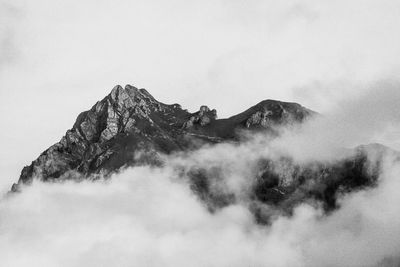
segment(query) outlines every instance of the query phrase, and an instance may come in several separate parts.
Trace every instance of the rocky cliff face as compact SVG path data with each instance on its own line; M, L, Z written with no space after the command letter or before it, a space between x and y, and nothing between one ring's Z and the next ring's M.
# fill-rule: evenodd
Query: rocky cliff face
M199 111L191 113L181 108L179 104L168 105L158 101L144 89L138 89L130 85L123 88L118 85L113 88L110 94L96 104L89 110L81 113L73 126L60 141L46 150L30 165L23 168L18 183L13 185L13 191L17 190L19 184L28 183L35 177L46 181L60 178L68 178L70 173L78 172L87 176L93 174L108 174L119 169L121 166L139 164L146 162L157 163L156 153L168 153L191 148L194 144L191 139L196 138L208 143L221 142L238 138L237 131L243 129L269 128L273 125L301 122L313 112L297 104L279 102L270 100L264 101L242 113L227 119L218 120L216 109L212 110L206 106L201 106ZM139 159L135 153L140 150L144 152Z
M34 179L49 181L81 178L94 179L114 173L122 167L144 164L162 165L159 155L194 149L203 144L213 144L223 142L241 142L240 133L247 132L264 131L273 136L277 134L276 127L300 123L316 113L297 104L270 100L265 100L241 113L226 119L218 119L216 110L202 105L198 112L190 113L178 104L167 105L158 101L144 89L138 89L130 85L123 88L118 85L113 88L110 94L94 105L91 109L80 114L72 128L67 131L60 141L46 150L28 166L24 167L18 182L11 187L13 192L19 191L22 184L28 184ZM372 165L368 164L367 147L360 147L352 157L329 164L318 162L306 165L299 165L289 158L272 159L260 158L253 168L255 182L248 197L253 200L251 207L257 218L262 222L268 217L256 203L267 203L289 213L299 201L316 200L321 202L327 211L336 207L336 197L338 193L375 185L379 171L379 164ZM234 196L220 192L214 192L210 186L222 172L216 166L212 169L192 167L183 171L189 176L192 188L207 204L211 210L235 201ZM284 166L284 172L276 166Z

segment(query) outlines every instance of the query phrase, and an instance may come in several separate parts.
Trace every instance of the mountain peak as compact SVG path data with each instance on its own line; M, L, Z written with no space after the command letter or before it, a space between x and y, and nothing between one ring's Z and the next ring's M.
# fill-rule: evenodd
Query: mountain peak
M227 119L217 119L217 111L204 105L196 112L190 113L178 104L169 105L159 102L146 89L139 89L129 84L124 87L116 85L106 97L97 103L89 110L79 114L74 125L59 142L42 153L31 165L24 168L19 179L19 183L26 183L37 177L43 180L56 179L72 171L77 171L85 175L90 175L98 173L111 173L123 166L134 165L141 161L134 156L139 151L144 150L153 153L170 153L174 151L181 151L200 143L213 143L239 139L240 130L262 129L270 132L275 123L280 125L288 123L287 117L296 122L300 123L313 112L297 104L270 100L266 100L237 115ZM192 142L194 138L202 142Z
M301 122L316 113L297 104L273 100L264 100L241 113L226 119L217 119L216 110L204 105L196 112L190 113L178 104L167 105L158 101L147 91L130 85L123 87L117 84L105 98L95 104L91 109L80 114L72 128L68 130L59 142L50 147L28 166L24 167L17 184L12 185L11 191L20 191L21 185L30 183L35 179L46 181L59 181L57 180L107 177L123 168L140 165L161 166L166 163L160 155L178 152L187 152L206 144L210 146L222 142L239 143L243 141L243 132L253 133L261 131L272 138L280 134L275 128ZM387 148L375 144L356 148L354 155L331 163L317 161L310 164L300 164L288 155L276 157L265 155L253 156L245 177L250 179L243 198L250 201L249 209L254 215L257 222L267 223L272 213L260 208L259 202L272 205L282 212L290 214L300 202L317 201L322 203L322 207L327 211L338 208L337 196L345 192L375 185L379 175L382 160ZM235 195L223 190L213 190L211 185L226 178L223 167L230 173L229 168L247 155L240 156L237 160L223 166L212 165L210 169L204 165L198 165L195 160L188 164L176 164L177 175L187 178L194 193L212 210L236 202ZM371 165L369 161L370 156L377 158L376 163Z
M158 105L159 103L147 90L143 89L139 89L131 85L127 84L124 88L120 85L116 85L111 91L108 97L111 103L119 105L120 107L129 108L135 106L137 103Z
M209 124L217 119L217 111L214 109L210 110L209 106L203 105L202 105L198 111L192 114L192 115L189 119L183 126L183 127L187 129L192 127L196 124L199 124L200 126L204 126Z

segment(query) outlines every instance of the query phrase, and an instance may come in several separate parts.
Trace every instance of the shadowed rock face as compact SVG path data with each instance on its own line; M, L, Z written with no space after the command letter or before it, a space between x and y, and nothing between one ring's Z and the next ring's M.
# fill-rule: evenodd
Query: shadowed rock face
M244 129L267 128L275 124L279 125L291 122L301 122L313 112L297 104L279 102L270 100L264 101L242 113L227 119L218 120L215 108L211 110L206 106L201 106L198 112L190 113L178 104L167 105L158 101L144 89L138 89L129 85L124 88L118 85L113 88L110 94L96 104L89 110L81 113L73 126L60 141L46 150L29 166L23 168L18 184L28 183L35 177L45 181L57 179L61 177L68 178L68 173L77 172L86 176L94 174L107 174L117 171L120 167L137 164L158 162L157 153L167 153L195 148L198 143L191 140L196 139L206 143L212 143L238 139L237 130ZM18 185L14 184L13 191L18 190ZM136 156L138 151L142 152L140 157Z
M260 158L251 166L253 179L249 179L249 189L243 196L246 200L250 209L259 223L269 223L271 217L277 214L291 215L294 208L302 203L320 206L326 212L330 212L340 207L338 197L348 193L373 187L377 185L385 155L390 152L400 161L399 154L379 144L378 151L376 147L369 145L357 147L345 158L331 162L312 162L304 164L297 163L288 157L270 158ZM235 195L227 192L212 189L212 184L224 178L224 171L218 166L198 168L197 166L190 166L186 172L191 178L193 191L197 192L211 211L224 207L236 202Z
M273 136L277 134L274 129L278 126L300 123L316 113L297 104L270 100L265 100L241 113L226 119L218 119L216 110L202 105L198 112L190 113L178 104L167 105L158 101L144 89L138 89L129 85L124 88L118 85L113 88L110 94L94 105L91 109L80 114L72 128L67 131L60 141L46 150L30 165L23 168L18 182L12 186L12 191L19 191L21 184L29 184L34 178L48 181L83 178L94 179L101 175L106 177L123 167L143 164L162 165L160 154L168 154L174 152L183 152L195 149L204 144L213 144L223 142L241 142L240 132L247 132L263 131ZM318 163L299 165L289 158L274 159L260 159L252 171L254 179L248 198L252 210L260 222L265 222L272 214L267 214L258 203L269 204L288 214L300 202L311 200L320 201L327 212L335 208L337 195L347 191L375 185L379 171L379 165L374 165L371 171L365 147L361 147L354 156L331 164ZM184 171L189 177L193 191L209 206L210 210L227 205L236 201L234 196L211 190L212 179L219 179L223 172L217 168L206 169L193 166ZM285 166L283 174L277 166Z

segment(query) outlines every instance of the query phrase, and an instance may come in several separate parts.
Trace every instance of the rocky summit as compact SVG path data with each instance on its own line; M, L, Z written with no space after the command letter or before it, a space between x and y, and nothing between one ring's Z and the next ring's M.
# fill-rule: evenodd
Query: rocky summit
M194 143L193 139L197 139L207 143L215 143L238 139L240 130L246 129L250 130L263 129L272 131L274 126L292 123L301 122L315 112L296 104L270 100L266 100L235 116L225 119L217 119L217 111L206 106L201 106L198 112L191 113L184 109L178 104L165 104L158 101L148 92L144 89L138 89L130 85L122 87L117 84L105 98L98 102L89 110L81 113L77 118L72 128L68 130L58 143L53 145L45 151L34 161L23 169L18 183L13 185L13 191L17 190L19 184L28 183L35 177L39 178L45 181L68 177L68 173L72 171L85 175L98 174L108 174L124 166L139 164L145 161L154 161L154 153L166 153L193 148ZM135 154L138 150L146 152L139 159Z
M74 124L58 142L50 147L28 166L24 167L17 183L12 186L12 192L20 191L22 185L30 184L34 178L46 181L54 181L68 179L95 179L99 177L106 177L124 167L147 164L158 166L162 165L159 155L195 150L205 144L211 145L226 142L240 143L244 134L262 131L273 137L278 134L276 128L301 123L317 113L298 104L271 100L265 100L239 114L223 119L218 119L216 110L203 105L197 112L192 113L177 104L165 104L158 101L147 91L130 85L122 87L117 84L105 98L98 102L89 110L80 113ZM277 159L261 158L253 165L254 181L248 197L252 202L251 209L260 222L266 222L269 217L256 203L267 203L289 213L299 201L316 200L328 211L337 207L336 198L338 194L367 186L373 186L376 182L379 171L379 163L372 165L368 163L368 147L359 147L351 157L328 164L321 162L300 165L290 158L282 157ZM192 190L208 205L211 210L235 201L235 197L225 192L212 190L210 186L222 172L216 167L211 170L203 167L198 167L184 170L190 181ZM284 166L283 170L276 166Z

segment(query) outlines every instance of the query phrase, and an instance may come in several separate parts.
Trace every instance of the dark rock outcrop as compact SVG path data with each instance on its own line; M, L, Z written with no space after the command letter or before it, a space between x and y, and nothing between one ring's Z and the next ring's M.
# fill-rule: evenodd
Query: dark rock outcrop
M116 171L123 166L127 166L151 162L157 165L157 153L170 153L191 148L193 144L190 140L194 138L210 143L232 140L238 137L237 130L258 127L268 128L273 124L280 124L292 122L301 122L313 112L297 104L266 100L240 114L227 119L218 120L215 108L211 110L206 106L201 106L199 111L192 113L182 109L179 104L168 105L158 101L144 89L138 89L130 85L123 87L117 85L112 89L111 93L102 100L98 102L89 110L81 113L73 126L60 141L46 150L34 161L23 169L18 183L13 185L12 191L18 190L18 184L27 184L35 177L44 181L62 178L67 180L70 174L77 172L85 176L100 174L106 175ZM139 150L144 152L139 159L135 153Z
M217 117L217 113L215 109L211 110L206 106L201 106L199 111L193 114L189 119L189 120L184 123L183 127L186 129L192 128L195 124L197 124L201 126L204 126L209 124L213 121L215 121Z
M277 158L259 157L249 168L253 178L249 179L250 189L245 195L249 206L259 223L269 223L272 215L279 214L291 215L294 208L303 202L320 207L328 213L340 207L339 197L348 193L375 187L379 182L382 166L386 156L390 154L391 160L400 161L400 153L382 145L373 144L360 146L348 151L348 156L330 162L318 161L299 164L286 155ZM195 165L184 171L191 178L192 188L207 205L211 211L227 206L237 201L234 195L223 190L214 190L211 185L224 179L225 174L222 166L200 167Z
M241 113L226 119L217 119L217 111L201 105L199 112L190 113L178 104L167 105L158 101L145 90L128 85L123 88L118 85L105 98L98 102L89 110L81 113L72 127L59 142L50 147L28 166L24 167L17 183L12 186L12 191L19 191L22 184L28 184L34 179L49 181L80 178L95 179L102 176L106 177L123 167L144 164L163 165L160 155L175 152L184 152L205 144L213 144L223 142L241 142L242 132L264 131L273 136L277 134L275 128L303 122L316 113L297 104L270 100L263 101ZM367 158L371 150L382 154L388 149L378 145L357 147L351 157L330 163L318 162L300 165L287 156L279 159L261 158L252 166L253 182L248 198L250 208L260 223L268 222L271 210L265 211L260 203L274 206L281 212L289 214L299 202L314 201L321 203L327 212L338 207L337 196L346 192L373 186L377 183L380 169L380 159L372 163ZM182 171L190 181L192 190L204 201L211 210L236 202L234 194L213 191L210 185L224 175L223 170L218 167L208 168L194 166L184 166Z

